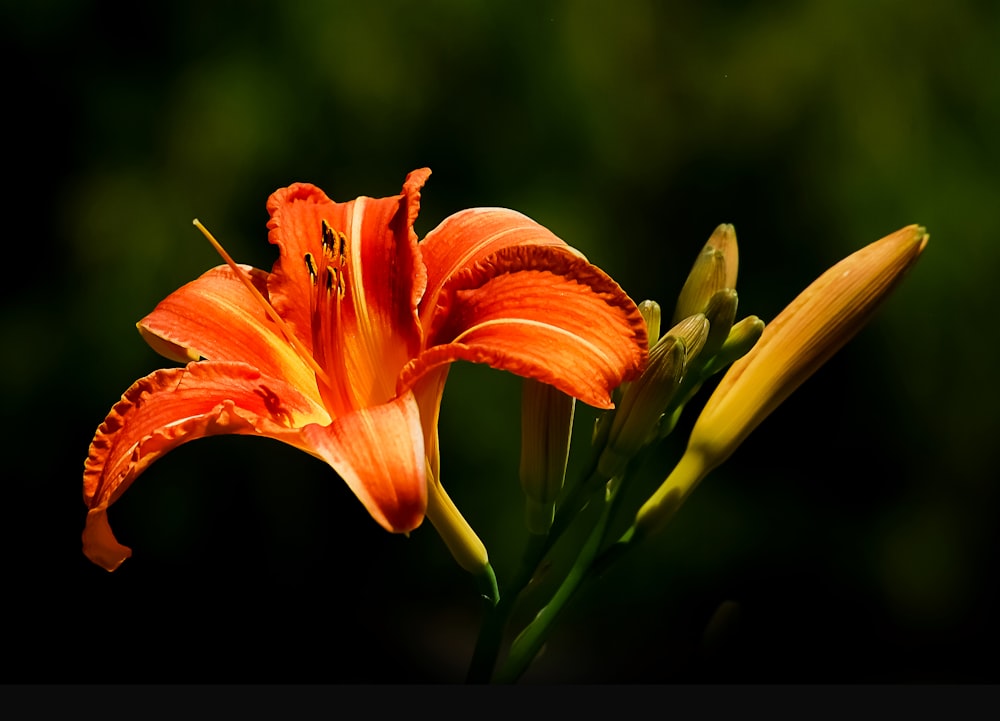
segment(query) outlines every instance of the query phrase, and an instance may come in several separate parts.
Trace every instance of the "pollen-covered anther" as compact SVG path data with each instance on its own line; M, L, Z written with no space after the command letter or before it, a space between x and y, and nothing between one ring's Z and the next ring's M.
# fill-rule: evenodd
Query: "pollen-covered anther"
M332 254L336 241L334 231L324 218L321 222L322 244L323 249L328 254Z
M325 219L321 221L322 245L327 258L334 261L339 265L344 265L346 257L346 234L341 231L334 230Z
M321 270L327 291L332 297L334 289L338 299L343 299L346 292L346 286L345 277L347 261L347 236L343 231L335 230L324 218L321 222L321 244L323 251L323 262Z
M327 293L330 297L336 292L338 300L342 300L345 294L346 288L344 281L344 269L335 267L327 266L324 273L324 280Z

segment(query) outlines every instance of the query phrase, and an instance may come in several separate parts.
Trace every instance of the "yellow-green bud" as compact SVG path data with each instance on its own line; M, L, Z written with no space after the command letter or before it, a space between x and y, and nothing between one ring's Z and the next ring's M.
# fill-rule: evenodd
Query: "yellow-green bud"
M717 355L729 363L734 362L750 351L762 336L766 324L759 317L752 315L741 320L733 326L725 342Z
M731 224L721 224L714 231L697 258L680 292L673 317L674 324L685 317L705 312L708 302L717 291L727 288L735 289L736 285L738 266L738 250L735 231Z
M713 295L706 311L709 322L709 330L700 353L689 353L688 361L695 360L687 365L681 386L659 424L657 436L662 439L673 431L687 402L698 391L705 380L723 369L748 350L755 338L737 354L726 353L726 345L733 332L734 327L732 322L735 314L737 301L736 291L731 289L723 289ZM742 338L743 334L737 334Z
M707 402L691 432L687 448L678 465L652 497L640 509L636 518L636 533L648 534L665 524L701 479L724 461L778 405L861 329L873 313L917 260L929 238L923 228L912 224L861 249L827 270L778 315L765 329L751 350L732 365Z
M647 330L647 336L649 348L653 346L659 338L661 319L661 309L658 303L652 300L645 300L638 304L638 309L645 322Z
M708 321L704 314L699 313L685 318L672 327L665 337L671 336L676 338L684 344L685 350L685 361L689 362L702 352L710 329Z
M737 308L738 300L736 291L731 288L725 288L714 293L708 302L704 312L710 326L701 354L706 361L716 354L722 347L727 339L733 326Z
M758 316L748 316L732 326L730 331L722 346L707 362L701 373L701 378L706 379L742 357L751 350L761 336L765 327L764 323Z
M651 348L646 369L637 380L630 383L615 411L605 447L598 462L598 468L602 474L610 478L621 472L632 457L655 436L659 420L680 384L686 364L703 347L709 324L703 315L699 314L686 319L675 326Z
M570 444L575 404L575 399L549 385L527 378L522 383L522 407L520 481L526 498L526 520L530 533L544 534L552 524L555 498L563 487Z

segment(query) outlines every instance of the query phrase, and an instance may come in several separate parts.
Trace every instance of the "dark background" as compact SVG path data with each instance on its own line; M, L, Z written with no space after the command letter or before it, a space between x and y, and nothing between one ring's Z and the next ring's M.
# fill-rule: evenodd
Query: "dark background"
M0 39L5 71L5 245L0 366L4 449L4 647L6 681L460 682L480 617L475 591L428 524L406 538L384 534L326 465L274 442L241 437L196 441L158 462L111 510L112 526L136 554L112 575L90 564L80 552L82 466L93 431L131 381L167 364L140 341L133 324L171 291L220 261L189 222L200 217L239 261L270 267L263 202L273 189L301 179L317 183L336 199L395 194L409 169L431 166L416 231L422 236L450 213L476 204L514 207L548 226L613 275L635 299L654 298L670 309L694 257L718 222L734 222L740 240L740 311L770 319L822 270L861 246L912 222L926 224L932 239L919 264L870 325L766 422L694 495L668 530L570 607L527 682L996 682L997 324L991 313L998 262L995 207L1000 190L1000 11L994 2L573 2L5 2L0 3ZM512 572L523 536L518 482L519 380L489 369L458 364L446 389L441 426L444 482L489 549L501 581ZM701 640L710 618L719 606L737 610L717 644ZM678 448L668 443L645 468L649 485L667 472Z

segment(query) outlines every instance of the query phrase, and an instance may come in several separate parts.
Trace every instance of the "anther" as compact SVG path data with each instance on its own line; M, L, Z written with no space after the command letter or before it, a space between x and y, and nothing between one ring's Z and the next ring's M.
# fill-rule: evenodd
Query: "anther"
M318 273L314 259L311 253L306 253L304 257L305 263L310 276L311 282L315 285Z
M325 219L321 221L322 233L322 246L324 250L328 255L333 252L336 240L336 235Z
M338 244L337 251L337 255L340 265L343 266L346 260L346 234L342 232L338 232L337 235Z

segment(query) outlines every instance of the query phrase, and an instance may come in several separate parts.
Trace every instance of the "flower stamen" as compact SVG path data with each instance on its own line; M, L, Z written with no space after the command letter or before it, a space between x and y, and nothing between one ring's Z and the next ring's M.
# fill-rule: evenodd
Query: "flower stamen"
M322 256L319 261L309 252L304 257L313 287L310 298L314 352L320 365L329 370L332 377L341 382L321 384L320 391L328 407L337 415L351 411L361 406L350 384L344 381L348 378L345 352L349 344L345 342L342 320L342 302L346 295L345 271L347 246L347 234L333 229L326 220L321 220L321 238ZM322 290L318 281L322 277Z
M296 353L315 373L320 385L329 384L329 380L325 372L312 355L300 347L296 337L267 299L261 294L247 274L232 258L219 242L214 237L201 223L198 219L194 219L193 223L202 233L242 283L261 306L267 315L277 326L286 340Z

